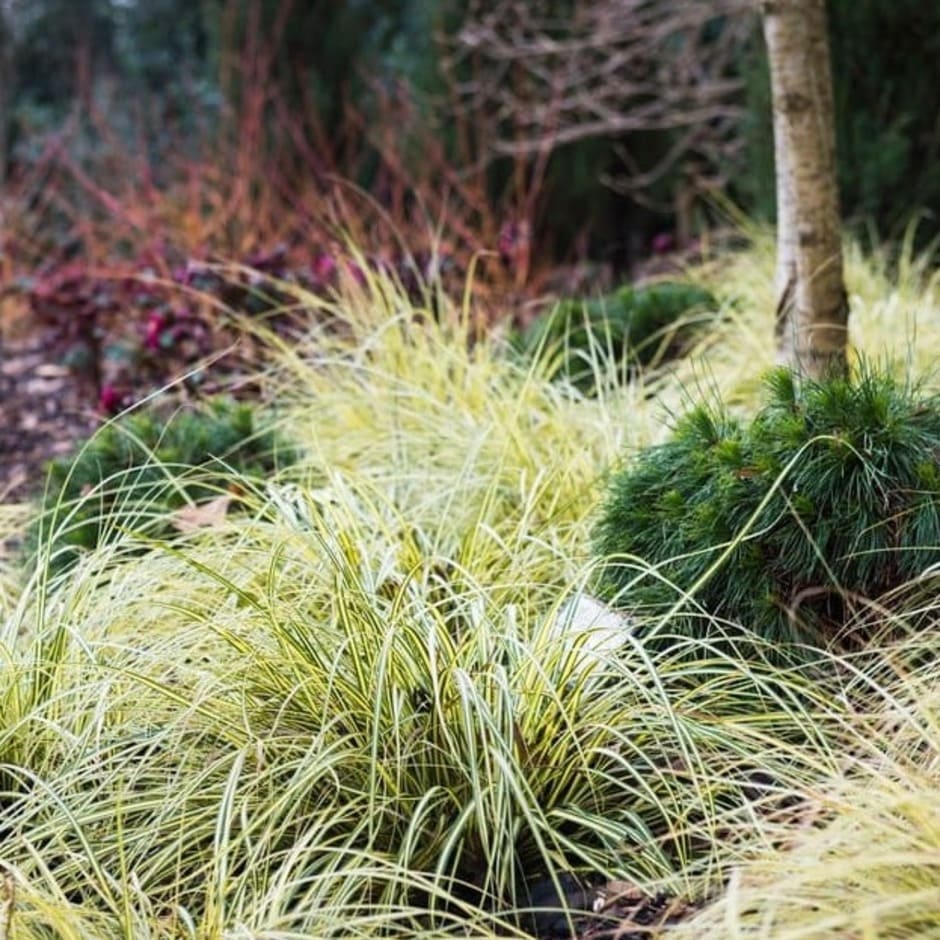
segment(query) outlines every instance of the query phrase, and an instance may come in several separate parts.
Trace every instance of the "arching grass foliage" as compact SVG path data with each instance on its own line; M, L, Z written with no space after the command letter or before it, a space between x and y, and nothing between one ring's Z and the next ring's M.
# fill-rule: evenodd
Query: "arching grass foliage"
M931 835L937 764L931 709L936 685L935 600L922 592L878 615L884 647L786 666L754 623L698 607L700 630L687 630L690 607L674 610L651 640L631 618L572 616L598 572L592 534L604 501L604 470L625 453L670 440L662 411L679 407L698 369L707 369L737 410L749 405L770 352L754 338L770 334L770 313L747 300L770 272L756 265L733 281L740 296L707 357L677 363L673 375L602 383L591 398L470 331L465 310L416 311L393 283L368 282L333 300L311 337L281 348L269 391L278 400L278 427L301 457L287 477L217 467L212 493L238 493L239 513L217 513L167 538L154 526L128 524L118 502L95 509L114 535L81 553L66 573L51 580L40 563L19 572L4 558L0 655L0 938L149 938L532 937L544 932L529 911L535 894L560 911L562 933L579 917L570 887L613 878L715 904L700 912L696 936L795 936L816 918L849 936L936 929ZM877 402L909 402L906 387L877 380L864 393L888 430L868 440L815 427L795 463L787 456L813 416L856 407L856 385L835 399L780 401L776 417L791 431L768 450L766 477L784 512L830 465L859 485L905 465L918 474L918 439L899 438L892 418L910 413ZM719 435L699 415L684 433L713 441L699 458L733 487L754 483L740 431ZM874 279L862 284L869 332L884 312ZM743 509L741 550L762 530ZM663 569L650 557L632 563L640 581ZM854 553L829 560L880 574ZM693 593L698 601L722 567Z

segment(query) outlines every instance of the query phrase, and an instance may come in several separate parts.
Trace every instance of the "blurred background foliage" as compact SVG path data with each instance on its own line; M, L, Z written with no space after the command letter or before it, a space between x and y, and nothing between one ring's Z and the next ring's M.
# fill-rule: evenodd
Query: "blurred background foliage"
M940 5L907 0L885 3L874 0L829 0L830 42L832 52L839 176L843 211L847 219L864 233L873 231L885 241L897 236L915 211L940 204L940 113L936 105L936 81L932 65L940 54ZM742 125L747 157L735 189L742 206L755 217L774 218L773 150L769 78L762 41L757 37L742 61L747 100L746 115ZM936 217L930 223L936 232Z
M245 126L225 118L256 106L256 124L278 144L278 157L286 174L339 173L382 201L391 198L381 172L392 146L403 174L419 176L429 137L438 143L459 176L483 160L485 127L458 106L443 62L449 42L469 14L487 9L487 0L292 0L0 0L0 180L17 179L37 163L64 126L70 127L71 159L92 161L110 133L131 148L145 147L158 184L165 151L205 145L221 133L244 134ZM849 222L878 240L891 241L917 211L940 204L940 129L933 64L940 55L940 5L910 0L830 0L843 212ZM655 159L671 147L675 132L652 130L631 133L628 140L604 135L557 147L543 168L508 157L486 160L485 180L491 202L518 210L538 187L538 206L525 205L553 262L588 256L624 269L646 251L656 233L675 230L674 193L681 180L681 166L658 180L647 193L617 193L599 182L616 170L618 146ZM768 81L762 39L756 26L739 56L737 76L743 84L736 165L719 168L731 182L724 195L750 218L773 218L773 164ZM561 22L577 8L576 0L555 3ZM259 82L268 89L261 100L255 93ZM934 225L920 227L925 240Z

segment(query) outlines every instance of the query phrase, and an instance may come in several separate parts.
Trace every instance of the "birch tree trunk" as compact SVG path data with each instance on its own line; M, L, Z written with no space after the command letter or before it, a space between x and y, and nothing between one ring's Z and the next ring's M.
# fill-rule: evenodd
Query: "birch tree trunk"
M777 206L777 252L776 288L778 300L776 330L778 360L813 379L834 373L844 374L847 368L848 304L844 285L836 166L832 83L824 0L763 0L761 7L771 75Z

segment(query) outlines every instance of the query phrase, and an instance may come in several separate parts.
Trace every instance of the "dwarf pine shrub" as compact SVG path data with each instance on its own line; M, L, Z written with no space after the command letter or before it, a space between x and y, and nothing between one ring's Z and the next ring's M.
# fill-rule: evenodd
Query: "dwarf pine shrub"
M117 536L124 529L145 529L152 538L173 534L169 512L225 494L233 471L244 480L259 480L293 459L292 450L280 441L272 428L260 425L253 407L221 398L165 418L152 411L141 411L105 425L73 454L50 462L42 510L26 542L32 550L45 541L53 570L61 570L73 562L79 554Z
M720 304L709 291L695 284L675 281L653 283L641 286L624 285L612 293L593 300L575 299L562 301L550 312L534 321L519 339L518 344L523 350L549 363L549 371L554 376L564 377L586 393L594 391L599 374L613 368L617 376L629 376L642 367L654 367L681 354L702 324L713 319Z
M631 611L659 614L670 611L672 624L693 630L690 612L740 624L775 640L821 640L839 631L849 620L863 616L868 604L915 580L940 574L940 398L866 367L858 378L800 382L788 370L773 371L767 382L767 402L748 425L718 408L700 404L677 422L671 440L641 453L633 463L613 475L596 533L596 550L608 559L602 578L605 592Z

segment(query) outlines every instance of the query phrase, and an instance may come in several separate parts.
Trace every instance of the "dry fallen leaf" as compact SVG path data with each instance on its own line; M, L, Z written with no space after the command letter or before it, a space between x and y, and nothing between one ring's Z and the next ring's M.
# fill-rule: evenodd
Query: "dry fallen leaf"
M185 534L191 533L202 529L220 527L225 521L228 508L234 496L225 494L205 503L194 506L184 507L174 512L171 517L171 524L179 531Z
M33 372L34 376L45 379L69 377L70 373L69 369L65 366L52 363L43 363L36 366Z

